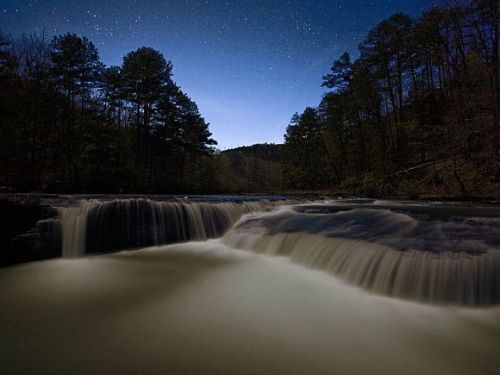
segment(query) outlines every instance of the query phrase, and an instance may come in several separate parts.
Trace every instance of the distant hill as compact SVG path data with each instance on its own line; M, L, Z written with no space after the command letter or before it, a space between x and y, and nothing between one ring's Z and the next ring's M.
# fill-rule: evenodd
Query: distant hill
M225 150L220 153L225 154L241 154L248 157L257 157L269 161L281 162L283 157L284 151L284 144L264 143L247 146L243 146L231 149Z
M284 145L280 144L264 143L246 146L225 150L216 155L217 175L217 184L219 191L229 193L265 193L276 192L280 190L282 181L282 160L284 153Z

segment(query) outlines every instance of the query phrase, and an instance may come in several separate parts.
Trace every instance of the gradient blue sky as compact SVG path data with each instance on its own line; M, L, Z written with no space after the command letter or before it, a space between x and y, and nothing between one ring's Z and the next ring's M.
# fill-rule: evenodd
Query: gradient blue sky
M10 1L0 0L0 31L14 36L27 32L45 30L48 36L70 32L86 36L98 47L102 61L108 65L119 65L125 53L143 46L149 46L161 51L174 65L174 80L198 105L221 149L263 142L281 143L285 129L293 113L300 112L307 106L317 105L325 91L321 86L322 76L327 73L333 60L346 50L356 55L356 47L369 30L386 17L396 12L403 12L416 16L436 2L435 0L397 0L265 1L212 1L184 0L108 1L86 0Z

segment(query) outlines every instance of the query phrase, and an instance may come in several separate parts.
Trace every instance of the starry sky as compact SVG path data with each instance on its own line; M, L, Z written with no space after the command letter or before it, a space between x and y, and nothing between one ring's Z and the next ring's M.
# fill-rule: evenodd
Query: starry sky
M258 0L108 0L52 0L42 1L0 0L0 30L15 37L23 32L44 31L49 36L71 32L88 37L98 47L102 61L107 65L119 65L126 53L142 46L152 47L162 52L174 65L174 80L198 105L221 149L262 142L282 143L284 131L293 113L300 112L307 106L316 106L326 90L321 87L322 76L328 72L332 62L346 50L356 55L357 46L369 30L386 17L396 12L403 12L416 16L434 4L437 0L318 0L314 1Z

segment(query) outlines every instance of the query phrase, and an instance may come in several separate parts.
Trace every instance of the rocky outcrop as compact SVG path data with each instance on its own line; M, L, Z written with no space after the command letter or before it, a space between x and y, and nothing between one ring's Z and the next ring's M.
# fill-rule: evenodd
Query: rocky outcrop
M22 194L24 195L10 195L0 196L0 266L4 266L31 261L52 258L61 256L61 243L60 226L57 220L57 211L46 203L43 196Z

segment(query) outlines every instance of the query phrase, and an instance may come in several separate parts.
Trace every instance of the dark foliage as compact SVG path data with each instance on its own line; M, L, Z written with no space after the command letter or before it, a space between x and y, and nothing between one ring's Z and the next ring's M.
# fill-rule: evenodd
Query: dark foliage
M172 64L154 49L144 47L125 55L122 66L106 68L100 61L97 49L88 39L71 34L54 37L49 44L44 35L25 35L15 40L0 35L0 185L9 190L23 191L72 192L113 192L156 193L209 191L214 189L212 153L215 142L196 105L172 80Z
M430 9L416 20L403 14L394 14L371 30L359 46L359 55L355 60L346 52L332 64L332 68L323 78L323 85L329 89L318 106L294 115L285 135L285 145L262 144L218 152L208 127L195 104L172 80L172 64L154 49L144 47L125 55L122 66L104 67L92 41L70 34L54 37L49 44L44 35L26 35L14 40L0 35L0 187L17 191L132 193L215 192L276 192L283 189L345 191L355 194L415 196L422 194L451 195L500 195L500 153L498 44L498 0L472 0Z
M288 188L311 190L337 189L375 195L461 194L466 195L482 194L497 195L500 178L500 130L498 122L499 88L498 83L498 1L469 1L445 7L433 8L415 20L403 14L395 14L372 29L359 47L359 57L353 62L347 52L334 62L330 72L323 77L325 86L330 89L317 108L308 108L301 114L294 115L285 135L284 181Z

